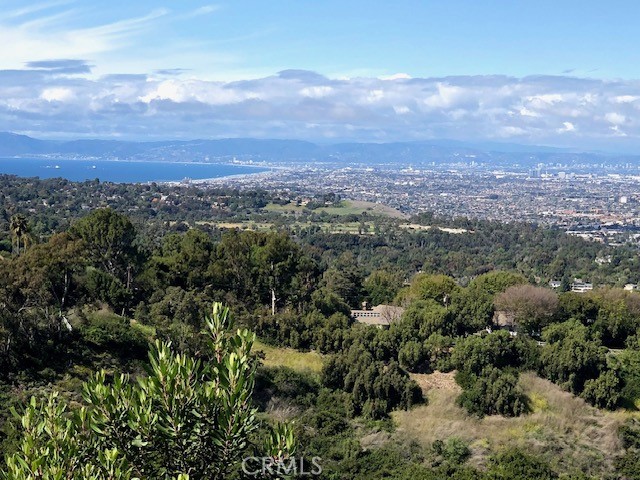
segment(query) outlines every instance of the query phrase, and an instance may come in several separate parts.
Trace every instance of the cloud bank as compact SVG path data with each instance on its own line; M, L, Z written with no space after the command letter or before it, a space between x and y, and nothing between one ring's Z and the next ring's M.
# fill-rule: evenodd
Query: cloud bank
M0 130L19 132L42 137L113 137L134 139L251 137L266 138L295 138L319 141L374 141L381 142L448 138L466 140L489 140L605 148L634 148L640 144L640 81L583 79L564 76L535 76L520 78L501 76L466 76L435 78L414 78L401 74L380 78L330 78L311 71L287 70L267 77L238 81L209 81L188 77L189 71L163 70L148 74L92 76L92 65L77 58L31 62L21 69L0 70Z

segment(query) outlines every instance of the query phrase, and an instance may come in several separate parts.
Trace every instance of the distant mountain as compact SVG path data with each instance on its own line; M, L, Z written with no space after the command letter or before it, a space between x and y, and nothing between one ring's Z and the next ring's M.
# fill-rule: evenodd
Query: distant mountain
M9 133L0 133L0 156L9 157L52 156L75 158L112 158L136 160L175 161L185 162L194 161L237 161L299 162L303 163L320 162L371 164L414 163L488 163L497 165L516 164L531 166L539 163L568 165L583 164L617 163L626 162L640 166L640 157L581 152L560 148L489 142L466 142L451 140L437 140L417 142L375 143L342 143L330 145L320 145L300 140L270 140L242 138L206 140L142 142L111 140L88 140L60 141L38 140L28 136Z
M19 156L33 154L41 154L49 152L55 149L54 142L44 141L35 139L28 136L11 133L6 133L0 132L0 156Z

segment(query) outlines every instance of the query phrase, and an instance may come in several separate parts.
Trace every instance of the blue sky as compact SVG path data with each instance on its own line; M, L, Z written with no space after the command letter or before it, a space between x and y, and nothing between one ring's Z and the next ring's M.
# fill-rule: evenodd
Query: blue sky
M368 2L362 1L241 1L213 3L190 1L30 1L0 1L0 42L11 47L0 51L0 128L45 137L183 138L188 137L272 136L326 141L339 140L384 141L436 138L484 139L630 150L640 144L640 30L636 27L640 3L629 1L557 1L473 0Z

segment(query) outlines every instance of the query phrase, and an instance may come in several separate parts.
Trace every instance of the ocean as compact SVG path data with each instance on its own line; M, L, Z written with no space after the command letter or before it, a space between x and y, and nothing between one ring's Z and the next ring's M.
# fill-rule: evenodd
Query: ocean
M0 174L9 174L24 177L55 178L59 177L74 181L94 180L107 181L121 183L144 183L151 182L180 181L186 178L194 180L223 177L232 175L251 174L265 171L268 169L258 167L208 163L177 163L145 161L87 160L53 159L0 158Z

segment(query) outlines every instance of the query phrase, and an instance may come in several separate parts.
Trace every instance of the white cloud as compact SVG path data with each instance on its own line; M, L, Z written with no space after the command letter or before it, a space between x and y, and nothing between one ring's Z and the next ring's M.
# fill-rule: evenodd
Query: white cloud
M395 80L408 80L412 78L413 77L405 73L397 73L392 75L386 76L384 76L378 77L382 80L394 81Z
M566 121L562 123L562 127L557 129L558 134L559 133L563 133L572 132L576 131L576 128L574 124L570 122Z
M219 10L221 6L212 4L210 5L205 5L195 9L181 16L181 19L188 19L196 17L213 13Z
M632 95L621 95L614 97L613 100L616 103L632 103L640 99L640 96Z
M380 101L384 99L385 95L385 94L384 90L380 89L373 89L375 90L370 90L366 96L366 99L367 103L375 103Z
M73 98L73 91L68 88L64 88L59 87L55 88L50 88L46 89L41 93L40 98L49 102L62 102L67 101Z
M518 136L522 136L526 134L526 130L520 127L510 126L499 127L501 128L498 131L498 137L502 138L506 138Z
M640 146L640 111L633 104L640 95L640 83L619 81L614 86L610 82L562 77L523 79L493 76L481 77L415 78L410 80L390 81L374 77L360 77L347 80L326 77L313 72L291 70L248 80L218 81L188 78L187 74L173 75L125 75L97 76L89 72L86 63L71 59L30 63L29 68L0 71L0 130L56 132L72 137L89 132L94 136L119 134L128 137L144 138L148 135L191 138L202 137L251 136L316 139L328 137L364 141L422 140L435 137L466 139L515 139L519 141L553 144L612 142L635 139Z
M178 82L169 80L162 82L152 91L145 95L140 97L140 100L145 103L148 103L154 100L170 100L174 102L184 102L188 97L184 89Z
M0 68L20 68L28 61L33 60L61 58L93 58L106 53L113 52L128 46L134 38L147 31L157 21L168 14L169 10L161 8L152 11L145 15L104 23L91 27L74 27L76 17L81 16L81 11L73 8L55 9L53 13L40 17L22 19L22 15L47 9L51 7L64 5L69 2L52 2L13 13L13 17L0 15L0 44L12 46L4 50L0 58Z
M411 113L411 109L406 106L401 106L403 105L399 106L393 106L393 108L396 114L403 115Z
M559 94L541 94L527 97L526 100L530 107L536 110L541 110L550 108L554 107L554 105L563 101L563 95Z
M444 108L452 106L462 95L464 91L464 89L460 87L439 82L436 86L438 92L424 99L423 102L426 106L433 108Z
M519 110L519 112L521 116L530 117L539 117L540 115L536 112L525 107L521 107Z
M610 123L614 125L621 125L625 123L626 119L625 115L615 112L609 112L605 114L605 119Z
M310 87L305 87L300 90L300 94L305 97L316 98L322 98L327 96L333 93L333 88L329 86L312 86Z
M619 125L614 125L610 127L610 129L613 133L613 136L616 137L627 137L627 134L620 129Z

